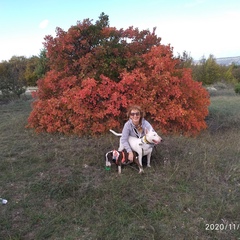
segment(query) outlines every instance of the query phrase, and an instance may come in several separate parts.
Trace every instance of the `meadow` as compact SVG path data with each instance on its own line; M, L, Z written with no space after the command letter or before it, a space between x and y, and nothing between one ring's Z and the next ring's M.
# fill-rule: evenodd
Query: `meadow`
M0 239L9 240L47 239L62 240L111 240L120 239L124 240L197 239L205 240L212 239L233 240L240 239L240 102L240 96L235 95L232 89L221 89L212 95L207 122L209 127L198 136L194 138L179 136L162 136L165 141L153 151L151 168L144 167L145 173L139 176L137 166L128 166L123 169L121 177L117 174L117 170L114 165L109 172L104 167L104 153L117 147L119 139L110 133L99 137L87 137L67 136L59 134L37 134L32 130L25 128L28 116L31 110L31 100L20 100L0 105L0 197L7 199L9 203L0 206Z

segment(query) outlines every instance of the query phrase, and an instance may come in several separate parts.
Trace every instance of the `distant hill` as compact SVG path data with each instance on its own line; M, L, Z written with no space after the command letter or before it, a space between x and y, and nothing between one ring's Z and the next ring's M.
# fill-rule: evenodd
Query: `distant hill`
M236 57L232 57L220 58L216 58L216 60L217 64L221 65L225 65L227 66L232 64L239 65L240 65L240 56Z
M216 63L220 65L228 66L232 64L239 65L240 65L240 56L236 56L238 57L230 57L220 58L216 58ZM200 60L198 60L193 62L195 62L195 64L199 64Z

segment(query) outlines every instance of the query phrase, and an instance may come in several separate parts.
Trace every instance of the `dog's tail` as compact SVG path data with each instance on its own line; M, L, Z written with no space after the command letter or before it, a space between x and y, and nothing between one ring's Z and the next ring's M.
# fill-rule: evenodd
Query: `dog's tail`
M110 128L110 132L114 134L116 136L122 136L122 134L120 133L118 133L114 131L111 129Z

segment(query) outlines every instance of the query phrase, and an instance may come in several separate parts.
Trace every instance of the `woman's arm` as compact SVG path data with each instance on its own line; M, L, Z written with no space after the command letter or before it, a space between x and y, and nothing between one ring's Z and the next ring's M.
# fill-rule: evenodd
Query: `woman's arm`
M125 148L127 152L131 152L132 150L129 144L128 139L130 135L130 130L131 130L128 122L126 122L123 128L122 132L122 136L120 140L122 145L124 146L124 150Z

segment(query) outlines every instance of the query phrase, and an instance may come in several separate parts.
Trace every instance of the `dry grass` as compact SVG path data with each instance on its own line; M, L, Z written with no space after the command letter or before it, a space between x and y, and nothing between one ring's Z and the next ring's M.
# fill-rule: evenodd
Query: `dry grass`
M109 171L104 170L104 153L118 146L118 138L110 134L96 138L43 134L37 135L31 130L24 128L31 108L29 101L19 101L0 106L0 167L1 171L0 180L0 197L8 199L8 204L0 206L0 239L16 240L29 239L94 239L103 240L125 239L147 240L154 239L240 239L240 220L239 216L240 208L240 161L239 125L240 115L240 97L233 96L213 96L208 121L209 129L201 134L196 138L188 138L181 136L164 136L164 143L155 150L152 157L152 168L145 170L145 175L139 175L136 167L125 167L120 178L114 168ZM211 224L228 226L226 230L206 230L207 224ZM233 226L239 226L239 230L234 230Z

